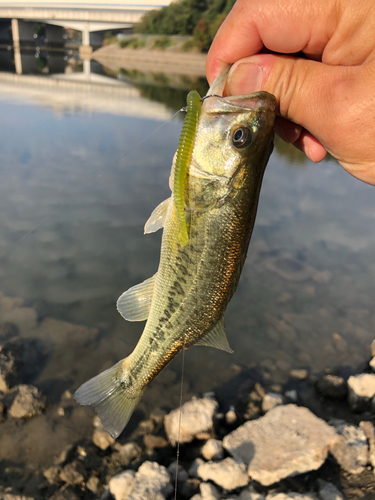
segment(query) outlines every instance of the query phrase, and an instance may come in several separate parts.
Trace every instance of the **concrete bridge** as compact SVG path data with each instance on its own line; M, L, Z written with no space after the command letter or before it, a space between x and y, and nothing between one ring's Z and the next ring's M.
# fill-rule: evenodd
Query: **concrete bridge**
M66 0L62 2L55 1L11 0L3 0L0 5L0 20L4 20L0 25L0 39L9 31L9 21L7 26L6 21L11 20L12 43L15 51L16 71L20 63L19 49L22 44L35 43L34 36L34 24L37 22L46 24L46 38L49 44L63 43L64 28L71 28L82 32L82 44L79 50L83 56L90 54L95 43L95 33L122 28L129 28L140 21L141 17L148 11L169 5L172 0L108 0Z

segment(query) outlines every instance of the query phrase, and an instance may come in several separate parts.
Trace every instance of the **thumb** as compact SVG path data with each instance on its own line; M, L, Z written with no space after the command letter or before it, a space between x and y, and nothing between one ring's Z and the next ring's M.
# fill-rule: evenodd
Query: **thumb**
M266 54L260 54L239 61L232 67L228 77L226 92L230 95L239 95L261 90L267 91L275 95L278 103L278 115L302 127L309 132L306 143L306 132L302 131L298 146L314 161L320 161L325 155L325 148L340 161L355 161L355 158L343 158L351 154L347 138L353 136L353 120L351 116L350 98L355 95L353 88L355 81L354 67L332 66L315 61L296 57ZM309 149L313 146L314 138L318 139L315 149L320 147L322 151L315 158ZM340 144L344 137L347 144ZM341 150L345 146L346 151Z

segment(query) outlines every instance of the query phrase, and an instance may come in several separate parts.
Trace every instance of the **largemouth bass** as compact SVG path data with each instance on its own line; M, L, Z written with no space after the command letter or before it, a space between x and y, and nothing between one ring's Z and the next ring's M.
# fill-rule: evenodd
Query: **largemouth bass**
M255 220L263 174L273 147L276 102L274 96L264 92L232 97L220 97L212 94L222 94L226 76L221 75L211 88L203 103L184 184L184 199L188 240L182 244L179 237L180 228L173 194L155 209L145 227L145 234L163 228L160 263L157 273L153 277L130 289L119 298L117 308L124 318L132 321L147 320L143 333L133 352L115 365L82 385L75 393L76 402L94 406L106 430L115 438L122 432L147 386L180 351L193 345L211 346L231 352L224 328L224 312L237 287ZM173 180L174 161L171 178Z

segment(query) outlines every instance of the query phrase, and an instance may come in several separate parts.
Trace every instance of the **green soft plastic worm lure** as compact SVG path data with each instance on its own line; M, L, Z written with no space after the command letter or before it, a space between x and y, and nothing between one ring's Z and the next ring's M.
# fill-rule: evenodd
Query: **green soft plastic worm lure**
M186 178L187 169L190 162L193 149L195 136L201 111L201 98L198 92L194 90L189 92L187 99L187 113L184 121L178 146L174 172L173 190L174 202L180 227L179 240L182 247L186 246L189 241L188 231L186 221L186 217L184 199L184 189Z

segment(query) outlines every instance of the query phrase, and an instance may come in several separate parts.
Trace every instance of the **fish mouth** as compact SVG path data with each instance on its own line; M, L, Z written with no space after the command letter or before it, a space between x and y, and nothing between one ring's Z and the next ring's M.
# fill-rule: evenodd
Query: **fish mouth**
M223 93L226 85L229 71L232 65L228 65L216 78L205 96L204 100L212 103L211 98L216 98L216 102L226 103L221 106L218 104L221 113L226 112L231 113L242 112L250 110L254 111L260 108L264 108L269 110L274 113L276 112L277 104L275 96L265 91L260 91L249 94L237 96L231 96L223 97ZM208 104L207 109L212 107ZM209 112L216 112L210 109Z

